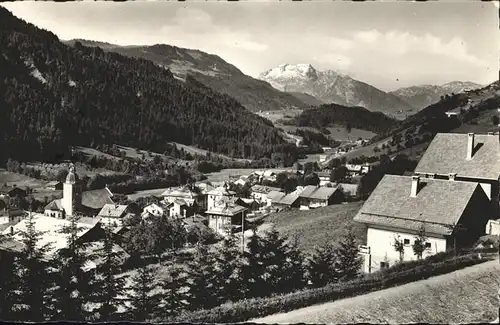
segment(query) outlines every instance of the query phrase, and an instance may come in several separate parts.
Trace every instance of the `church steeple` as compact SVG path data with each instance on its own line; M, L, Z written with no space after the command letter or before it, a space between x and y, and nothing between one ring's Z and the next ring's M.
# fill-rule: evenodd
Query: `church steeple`
M79 183L79 178L75 170L75 166L72 164L70 164L69 171L67 175L65 183L63 185L63 197L61 201L64 211L67 216L71 216L75 213L74 208L78 209L81 205L82 199L82 191L81 187Z

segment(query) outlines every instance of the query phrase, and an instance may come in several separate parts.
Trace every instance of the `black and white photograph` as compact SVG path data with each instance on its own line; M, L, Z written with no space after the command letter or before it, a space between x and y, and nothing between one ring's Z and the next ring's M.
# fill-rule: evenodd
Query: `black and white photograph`
M0 2L0 322L82 322L317 324L499 323L500 301L500 24L499 1L446 0L434 1L303 1L255 0L233 1L42 1Z

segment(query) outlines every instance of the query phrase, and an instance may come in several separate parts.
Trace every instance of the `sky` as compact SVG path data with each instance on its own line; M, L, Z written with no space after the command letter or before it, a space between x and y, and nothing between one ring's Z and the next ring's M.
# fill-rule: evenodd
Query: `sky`
M64 40L79 38L125 45L143 45L166 44L195 49L218 55L252 77L258 77L260 73L284 63L292 64L307 63L319 70L335 70L386 91L417 84L441 84L455 80L470 81L485 85L499 79L499 48L500 40L498 2L488 3L470 0L441 0L433 2L384 1L364 2L336 1L305 1L299 2L254 0L235 2L217 1L155 2L146 0L133 2L14 2L1 4L17 16L40 27L51 31Z

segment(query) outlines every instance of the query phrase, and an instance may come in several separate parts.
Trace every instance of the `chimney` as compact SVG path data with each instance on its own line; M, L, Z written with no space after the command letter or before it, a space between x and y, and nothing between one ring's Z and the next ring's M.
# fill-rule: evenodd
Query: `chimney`
M415 197L417 196L420 179L420 176L416 175L415 175L413 176L412 177L411 190L410 197Z
M448 176L449 176L449 180L455 180L457 173L449 173Z
M467 151L467 155L466 159L468 160L471 160L473 155L474 143L474 133L468 133Z

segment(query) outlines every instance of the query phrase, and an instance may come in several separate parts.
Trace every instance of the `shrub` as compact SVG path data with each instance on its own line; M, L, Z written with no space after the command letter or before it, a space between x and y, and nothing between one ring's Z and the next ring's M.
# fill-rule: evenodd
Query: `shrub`
M333 284L320 288L300 290L286 295L276 295L271 297L247 299L235 302L226 303L213 309L190 312L186 312L174 319L167 321L179 321L216 323L227 322L239 322L276 313L285 312L319 303L322 303L386 288L411 282L450 272L486 261L485 259L479 259L476 253L468 253L467 255L452 257L446 260L433 262L430 258L418 261L412 261L398 265L402 270L394 267L384 272L378 272L352 281ZM445 252L443 256L449 256Z

